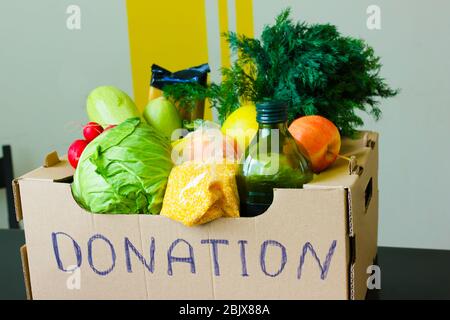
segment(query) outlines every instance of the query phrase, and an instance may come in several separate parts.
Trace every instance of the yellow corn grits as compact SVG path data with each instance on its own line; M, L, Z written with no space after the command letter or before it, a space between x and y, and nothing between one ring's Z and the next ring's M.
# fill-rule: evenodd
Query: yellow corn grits
M161 212L160 214L182 223L187 226L192 226L206 223L220 217L239 217L239 200L236 182L235 178L237 173L238 165L234 163L210 163L189 161L173 168L170 174Z

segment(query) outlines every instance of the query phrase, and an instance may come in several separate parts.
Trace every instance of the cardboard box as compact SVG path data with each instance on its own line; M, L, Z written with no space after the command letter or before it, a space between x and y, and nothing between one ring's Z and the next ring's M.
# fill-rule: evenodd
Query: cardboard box
M71 195L70 184L73 170L65 160L60 161L54 154L46 159L46 164L14 181L15 198L18 219L24 221L26 245L22 253L29 294L34 299L363 299L366 293L367 267L373 263L377 248L378 198L378 134L364 131L357 140L344 140L341 154L353 158L350 162L340 158L328 171L319 175L303 189L275 189L274 202L265 214L252 218L223 218L201 226L189 228L162 216L91 214L80 208Z

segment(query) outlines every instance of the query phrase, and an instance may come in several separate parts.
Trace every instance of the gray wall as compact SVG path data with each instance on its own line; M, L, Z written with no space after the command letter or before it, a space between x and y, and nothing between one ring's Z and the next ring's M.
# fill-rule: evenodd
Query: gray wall
M376 124L368 118L366 128L380 131L380 245L450 249L450 204L447 186L450 176L450 62L449 58L450 2L443 0L426 1L390 0L327 0L254 0L255 33L259 34L264 24L273 22L273 17L283 8L290 5L296 18L312 22L329 22L337 25L343 33L365 38L382 58L384 66L382 73L392 86L402 88L399 97L382 102L383 119ZM84 110L85 97L93 87L103 84L114 84L131 93L131 80L125 6L122 0L69 1L53 0L28 1L16 0L0 2L0 143L12 144L16 175L21 174L39 165L45 153L53 148L64 154L69 142L80 136L80 124L87 121ZM82 30L70 31L65 28L65 9L71 2L82 6ZM371 31L366 28L366 9L372 3L381 7L382 30ZM5 225L5 202L3 191L0 195L0 226ZM211 49L210 57L220 54Z
M99 85L108 84L115 85L132 94L127 19L124 0L78 0L74 1L50 0L31 1L16 0L12 1L0 1L0 144L11 144L16 177L40 165L45 154L52 150L56 150L61 154L65 154L71 141L81 137L81 126L88 121L85 110L85 99L90 90ZM81 8L81 30L69 30L66 26L66 7L71 4L78 4ZM6 227L6 210L4 188L0 193L0 227Z

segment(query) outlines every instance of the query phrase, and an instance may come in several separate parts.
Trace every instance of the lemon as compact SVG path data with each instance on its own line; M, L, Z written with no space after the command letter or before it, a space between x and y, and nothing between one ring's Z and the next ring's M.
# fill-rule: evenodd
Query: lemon
M234 139L238 145L240 150L243 151L246 149L255 135L258 129L258 124L256 120L256 107L252 104L248 104L240 107L229 115L226 119L221 129L222 133Z

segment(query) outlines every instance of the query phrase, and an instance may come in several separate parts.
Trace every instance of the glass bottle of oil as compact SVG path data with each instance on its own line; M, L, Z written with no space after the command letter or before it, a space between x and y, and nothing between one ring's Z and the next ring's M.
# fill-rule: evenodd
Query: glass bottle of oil
M241 205L241 216L251 217L261 214L267 210L273 200L273 188L302 188L304 184L312 180L313 176L308 160L298 149L295 141L287 129L287 104L282 101L268 101L256 104L257 113L258 131L245 152L237 178Z

